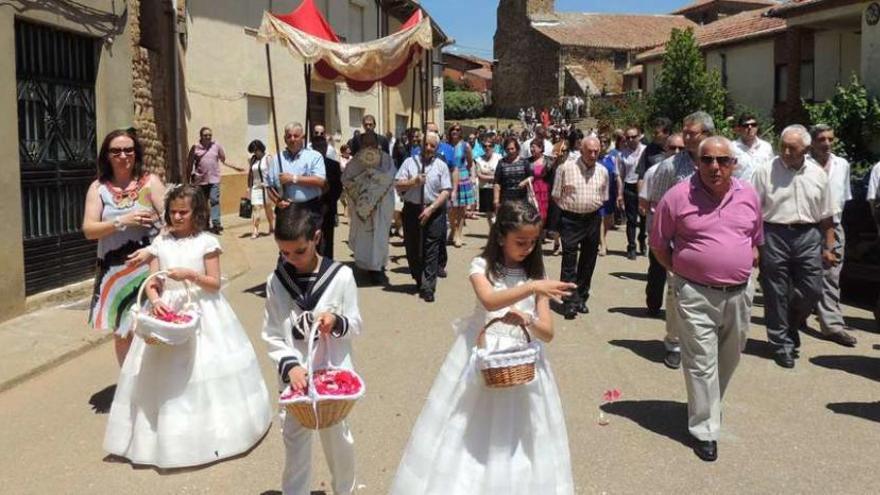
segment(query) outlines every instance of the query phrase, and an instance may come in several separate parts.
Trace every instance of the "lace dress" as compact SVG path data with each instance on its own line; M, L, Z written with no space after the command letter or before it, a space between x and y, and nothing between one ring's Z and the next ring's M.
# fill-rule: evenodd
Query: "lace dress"
M542 348L535 377L531 383L505 389L489 389L469 359L476 337L486 322L507 312L507 308L489 313L478 303L472 315L453 324L458 335L441 368L413 430L390 491L395 495L472 495L493 494L516 495L568 495L574 493L565 420L554 376ZM502 278L493 282L496 290L511 288L528 281L523 270L506 270ZM501 347L509 344L514 334L501 333L487 338L487 345ZM513 308L535 315L534 297L519 301ZM475 257L470 268L470 274L486 273L486 261Z
M196 289L194 296L201 311L200 328L195 338L180 346L149 345L136 336L121 370L105 433L104 448L107 452L129 459L133 463L175 468L205 464L246 452L258 442L269 428L272 414L267 391L253 347L231 306L220 293L209 293ZM216 237L206 232L195 236L178 239L168 234L157 237L149 249L159 260L161 269L190 268L204 274L204 256L222 250ZM182 284L166 279L162 300L171 307L178 307L186 295Z

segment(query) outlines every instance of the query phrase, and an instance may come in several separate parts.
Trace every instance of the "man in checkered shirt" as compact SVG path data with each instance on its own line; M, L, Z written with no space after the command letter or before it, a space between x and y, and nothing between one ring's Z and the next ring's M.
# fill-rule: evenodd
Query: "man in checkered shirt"
M566 319L574 319L577 313L588 313L587 301L598 252L600 228L600 219L598 211L609 195L609 175L604 166L596 166L601 149L600 141L594 135L582 139L580 158L569 160L557 170L552 193L553 199L561 210L559 228L562 244L562 256L561 281L577 283L577 292L568 297L565 301L563 312Z

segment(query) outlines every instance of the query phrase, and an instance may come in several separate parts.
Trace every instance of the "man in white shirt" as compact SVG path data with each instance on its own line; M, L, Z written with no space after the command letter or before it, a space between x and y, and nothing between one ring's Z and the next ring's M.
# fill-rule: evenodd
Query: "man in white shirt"
M835 244L833 217L841 212L831 198L828 175L807 153L813 139L803 126L794 125L786 128L781 135L781 151L779 157L755 169L753 184L760 200L763 214L765 243L760 250L761 281L765 303L766 326L769 344L774 348L774 358L779 367L794 368L800 344L799 330L817 304L822 294L824 267L831 267L839 262L833 251Z
M842 216L845 203L852 199L850 179L850 165L848 161L831 152L836 139L833 128L823 124L819 124L811 127L810 132L813 143L811 147L811 156L824 170L828 176L829 193L837 211L833 218L836 242L833 252L840 262L836 266L825 266L822 293L817 309L821 332L827 338L843 346L854 347L858 340L847 332L840 305L840 277L845 249L845 239Z
M751 114L745 113L740 116L735 130L740 137L734 143L737 153L738 166L733 175L745 181L750 181L755 168L771 161L776 156L771 144L758 137L760 129L756 118Z
M880 198L878 198L878 189L880 189L880 161L872 168L870 174L866 199L868 199L878 232L880 234Z
M646 147L640 140L642 136L639 127L631 126L625 131L623 148L620 150L619 173L624 185L624 201L626 218L627 256L630 260L636 259L636 232L639 228L638 240L639 244L639 253L645 255L647 250L646 242L645 217L639 213L638 181L639 183L638 166Z
M536 139L544 141L544 156L552 156L553 152L553 143L546 138L546 131L542 125L536 125L534 131L534 137L523 142L521 146L520 157L527 160L531 154L530 149L531 142Z

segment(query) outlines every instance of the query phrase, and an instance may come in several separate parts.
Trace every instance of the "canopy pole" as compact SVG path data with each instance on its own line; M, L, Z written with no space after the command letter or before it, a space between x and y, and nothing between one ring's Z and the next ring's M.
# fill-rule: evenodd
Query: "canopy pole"
M278 136L277 116L272 67L271 63L270 50L269 44L266 44L265 49L268 73L269 89L273 128L273 134L276 151L276 158L280 153L280 142Z
M422 55L422 61L420 62L422 73L422 78L421 110L423 126L425 126L428 120L427 97L428 91L430 87L428 76L430 71L428 66L426 66L425 62L428 56L427 50Z
M278 135L277 116L273 74L271 60L269 43L266 43L265 48L268 76L269 89L273 128L273 135L275 143L276 153L276 160L280 160L280 141ZM269 12L271 13L273 9L273 0L269 0Z
M311 124L309 120L311 97L311 82L312 66L309 64L304 64L304 72L306 92L306 112L304 129L305 141L305 145L308 146L309 142Z
M415 127L414 122L415 104L416 96L417 69L414 65L412 72L412 85L411 102L410 123L409 127L411 128Z

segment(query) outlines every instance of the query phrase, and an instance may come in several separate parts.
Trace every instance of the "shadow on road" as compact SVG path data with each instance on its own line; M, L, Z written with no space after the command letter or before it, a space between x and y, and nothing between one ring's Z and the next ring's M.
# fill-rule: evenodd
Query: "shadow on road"
M604 412L627 418L635 422L644 429L666 437L687 446L691 446L691 437L687 430L687 403L661 400L642 400L640 401L620 401L602 405L601 408Z
M243 292L251 294L261 298L266 298L266 284L265 282L250 288L244 290Z
M849 415L876 422L880 422L880 402L871 402L867 403L855 402L842 402L840 403L829 403L826 407L836 413Z
M869 318L855 317L844 317L847 326L856 329L872 333L880 333L877 322L873 319Z
M91 406L95 414L105 414L109 413L112 402L115 395L116 388L116 384L108 386L92 395L88 402Z
M743 351L743 353L749 355L766 359L773 359L775 351L773 347L767 341L761 341L749 338Z
M842 371L876 381L880 381L880 358L850 355L840 355L838 356L819 356L811 358L810 362L816 365L823 367Z
M610 340L608 343L614 346L621 347L629 350L646 360L656 363L663 363L666 350L663 342L659 340L651 340L647 341L637 340Z
M609 313L616 314L622 314L631 317L647 319L654 319L665 320L665 312L661 310L661 313L657 316L653 316L649 314L646 308L642 307L614 307L607 310Z
M645 282L647 281L647 273L629 272L613 272L608 275L616 278L624 280L635 280Z

